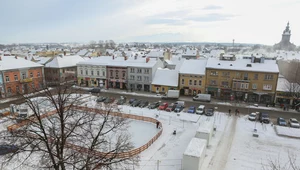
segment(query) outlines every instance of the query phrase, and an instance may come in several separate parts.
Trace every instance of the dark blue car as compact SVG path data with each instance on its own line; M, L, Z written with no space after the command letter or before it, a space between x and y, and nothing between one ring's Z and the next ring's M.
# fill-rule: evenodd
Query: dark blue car
M14 145L0 145L0 155L4 155L15 152L18 150L18 147Z
M190 106L187 112L190 113L195 113L196 112L196 108L194 106Z

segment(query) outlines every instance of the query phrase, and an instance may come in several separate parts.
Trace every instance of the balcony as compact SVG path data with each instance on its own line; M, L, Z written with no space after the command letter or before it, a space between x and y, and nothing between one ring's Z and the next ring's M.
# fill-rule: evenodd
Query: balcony
M250 80L249 78L245 78L243 79L233 79L233 82L248 82L249 84Z
M32 82L32 78L27 78L25 79L21 79L20 81L21 83L25 83Z

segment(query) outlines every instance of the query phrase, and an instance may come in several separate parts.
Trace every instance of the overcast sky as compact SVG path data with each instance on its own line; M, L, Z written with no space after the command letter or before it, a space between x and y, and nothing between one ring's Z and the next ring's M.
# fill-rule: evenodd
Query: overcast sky
M256 43L272 45L280 41L282 32L289 20L292 33L291 42L300 45L300 22L299 18L300 0L205 0L207 1L199 0L1 0L0 11L1 26L0 27L0 43L41 42L88 42L91 40L101 40L112 39L118 42L131 42L135 41L152 42L231 42L234 38L236 43Z

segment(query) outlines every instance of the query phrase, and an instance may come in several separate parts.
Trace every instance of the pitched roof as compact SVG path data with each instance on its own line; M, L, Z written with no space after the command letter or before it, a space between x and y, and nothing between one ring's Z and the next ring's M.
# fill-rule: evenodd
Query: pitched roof
M209 58L206 65L206 68L220 69L225 70L238 70L245 71L262 72L275 73L279 73L279 70L276 60L264 60L264 63L251 63L251 59L236 59L235 61L221 60L214 58ZM251 67L247 67L247 64L251 64Z
M180 69L179 72L179 73L188 74L196 74L205 75L205 72L207 61L206 59L200 60L184 60L183 64L182 64Z
M83 61L84 61L84 57L83 59L82 57L78 55L70 56L64 56L60 55L62 56L57 56L52 59L52 60L45 64L45 67L52 68L60 68L71 67L75 67L78 62Z
M170 86L177 87L178 85L178 70L174 70L164 69L158 68L155 74L154 78L152 82L152 84L157 85Z
M30 68L39 67L43 67L43 65L36 63L21 57L9 56L1 56L0 65L0 69L1 71L8 70L24 68Z

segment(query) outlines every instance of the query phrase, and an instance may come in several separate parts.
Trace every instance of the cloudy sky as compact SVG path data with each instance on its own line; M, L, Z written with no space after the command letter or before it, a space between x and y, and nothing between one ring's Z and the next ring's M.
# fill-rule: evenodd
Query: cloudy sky
M0 11L1 26L0 27L0 43L41 42L88 42L92 40L101 40L112 39L118 42L130 42L134 41L153 42L232 42L232 38L238 43L256 43L272 45L280 41L282 32L289 20L292 33L291 41L297 45L300 45L300 25L299 18L300 0L205 0L207 1L199 0L1 0Z

